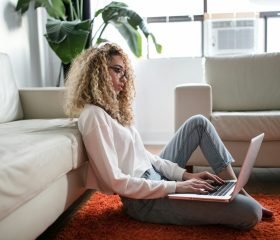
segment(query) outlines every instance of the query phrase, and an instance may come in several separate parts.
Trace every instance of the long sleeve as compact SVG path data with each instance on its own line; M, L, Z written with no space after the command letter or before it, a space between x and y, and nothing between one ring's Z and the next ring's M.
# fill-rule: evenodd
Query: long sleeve
M176 163L173 162L169 160L163 159L158 156L153 154L146 150L146 151L149 156L150 160L152 164L156 169L158 171L164 175L167 178L171 180L181 181L182 179L183 174L186 170L182 168Z
M132 173L128 172L129 166L138 163L132 160L133 155L129 154L128 148L134 148L133 144L124 144L120 151L116 137L118 131L115 131L113 124L106 119L100 117L95 112L95 115L84 115L79 121L79 128L83 136L83 140L89 157L90 170L92 170L98 183L95 185L102 191L108 193L116 193L123 196L140 199L165 197L168 193L174 193L176 188L176 183L173 181L157 181L147 180L143 178L133 176ZM126 135L125 129L122 133L122 138L117 138L121 141L125 141ZM124 159L120 159L120 156L125 156Z

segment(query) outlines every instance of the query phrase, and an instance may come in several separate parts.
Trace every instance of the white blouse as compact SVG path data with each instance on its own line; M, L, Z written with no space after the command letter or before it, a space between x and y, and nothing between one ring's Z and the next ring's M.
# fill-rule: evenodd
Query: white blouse
M165 197L167 194L175 192L176 184L176 180L182 181L182 176L185 170L174 163L168 160L163 159L158 156L152 154L146 150L138 132L133 126L129 127L124 127L115 120L100 107L93 105L86 105L79 118L78 125L80 131L82 135L89 159L89 163L86 186L88 188L99 190L106 193L116 193L122 196L139 199L143 199ZM145 171L152 168L152 166L164 176L172 181L158 181L145 179L141 177Z

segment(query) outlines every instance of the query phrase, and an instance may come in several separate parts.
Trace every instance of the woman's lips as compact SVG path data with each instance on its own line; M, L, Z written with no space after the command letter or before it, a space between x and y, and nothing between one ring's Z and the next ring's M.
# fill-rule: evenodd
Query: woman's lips
M119 87L119 91L122 91L124 87L123 85L119 85L118 89Z

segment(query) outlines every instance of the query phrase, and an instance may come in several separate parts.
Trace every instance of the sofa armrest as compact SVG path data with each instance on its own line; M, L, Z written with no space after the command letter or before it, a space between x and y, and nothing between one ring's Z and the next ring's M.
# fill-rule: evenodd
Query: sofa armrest
M19 89L20 98L24 114L24 119L37 119L42 118L40 119L57 118L67 118L63 110L64 95L65 89L64 87L49 87L45 88L25 88Z
M190 117L197 114L202 114L209 119L212 111L212 96L211 85L204 83L196 83L194 84L184 84L176 86L175 91L175 131Z

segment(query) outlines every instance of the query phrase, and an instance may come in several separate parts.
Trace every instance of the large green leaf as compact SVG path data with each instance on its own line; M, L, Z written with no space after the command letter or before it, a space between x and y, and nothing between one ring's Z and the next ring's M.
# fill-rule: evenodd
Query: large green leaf
M138 30L138 28L143 32L144 36L148 39L149 35L151 37L158 53L161 53L162 49L162 47L161 45L157 43L155 36L150 32L144 20L139 14L132 10L124 7L120 7L118 17L123 17L127 18L127 22L135 29ZM104 16L106 13L105 11Z
M30 2L34 0L18 0L16 7L16 11L20 11L21 13L22 14L26 12L28 10Z
M116 14L118 14L117 11L121 10L119 9L124 9L128 7L129 6L124 3L120 2L114 2L114 1L112 2L104 7L105 8L100 9L95 12L95 17L96 17L101 14L105 11L107 12L106 15L107 17L108 15L107 19L103 17L104 21L107 22Z
M157 43L155 36L151 33L150 32L149 37L150 35L156 48L156 51L159 53L163 52L162 51L162 45Z
M141 37L139 33L139 29L141 30L148 41L148 38L150 35L156 48L157 52L161 53L162 46L156 42L155 36L151 34L147 27L143 18L141 18L139 14L132 10L128 8L126 4L119 2L112 2L101 9L97 11L95 16L102 14L103 21L106 24L110 23L114 25L126 40L130 48L133 52L138 57L142 55L142 44ZM136 49L140 46L141 45L140 49Z
M140 57L142 56L142 38L139 32L134 29L125 19L118 19L117 21L113 20L111 22L117 29L123 37L126 40L129 47L134 54L135 56Z
M46 27L47 28L47 32L45 36L50 46L59 57L63 63L67 64L71 62L78 54L82 52L86 45L91 29L91 21L89 20L82 21L78 20L72 21L62 21L54 19L48 19Z
M21 11L22 14L26 12L28 10L30 2L34 2L35 6L34 4L35 9L39 7L44 7L48 13L49 16L55 18L59 19L60 18L64 19L65 17L65 10L64 3L62 3L66 0L18 0L16 8L16 11Z

